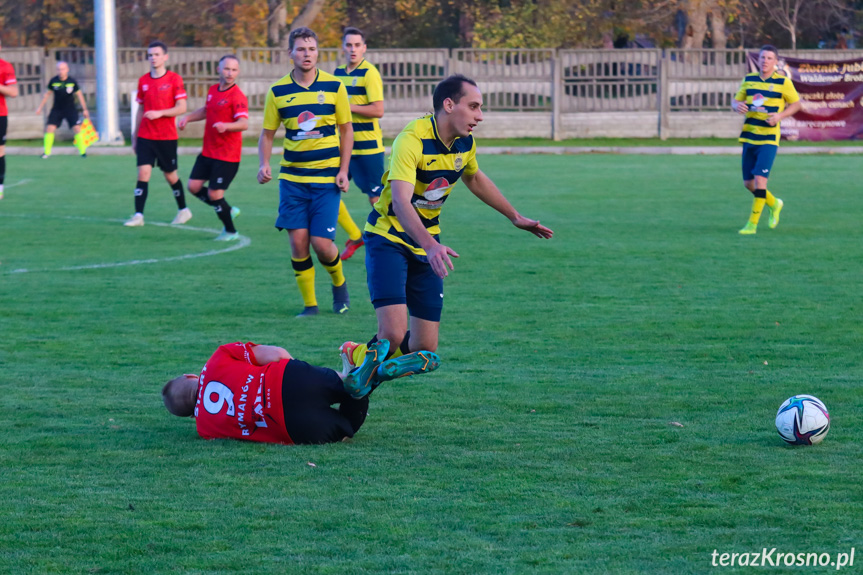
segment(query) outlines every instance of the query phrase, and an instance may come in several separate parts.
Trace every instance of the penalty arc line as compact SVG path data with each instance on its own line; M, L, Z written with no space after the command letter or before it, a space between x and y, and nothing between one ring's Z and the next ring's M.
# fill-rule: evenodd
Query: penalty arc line
M179 261L213 256L234 251L248 247L251 243L251 239L241 235L239 240L226 248L162 258L151 258L118 262L113 262L75 266L65 266L56 268L22 269L11 270L2 275L59 271L75 271L97 269L105 269L156 263ZM154 222L147 225L172 228L178 230L193 231L218 234L219 230L186 226L181 227L167 223ZM121 223L125 220L95 218L75 216L57 216L57 218L70 220L100 222ZM42 220L43 216L22 215L0 214L0 216L29 218L33 219L38 218Z

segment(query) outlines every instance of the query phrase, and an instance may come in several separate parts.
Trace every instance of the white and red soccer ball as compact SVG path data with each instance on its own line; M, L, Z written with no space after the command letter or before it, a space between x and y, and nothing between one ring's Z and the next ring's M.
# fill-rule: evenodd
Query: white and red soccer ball
M830 418L826 406L816 397L808 395L795 395L786 400L780 407L777 413L775 423L779 435L785 442L795 445L813 445L821 442L828 433L830 426Z

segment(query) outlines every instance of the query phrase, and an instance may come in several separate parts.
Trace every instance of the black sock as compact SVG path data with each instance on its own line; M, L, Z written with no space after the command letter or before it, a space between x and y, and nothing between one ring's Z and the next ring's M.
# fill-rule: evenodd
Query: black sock
M212 201L216 214L222 222L227 233L237 233L231 217L231 207L224 198Z
M410 335L410 330L408 330L402 342L399 347L400 350L403 355L407 355L410 351L409 343Z
M202 187L201 190L193 194L197 198L201 201L208 205L214 206L215 204L209 199L208 192L208 187Z
M177 204L179 210L185 209L186 205L185 196L183 187L182 183L179 179L173 184L171 184L171 188L175 197Z
M1 157L0 158L0 184L1 186L4 182L5 178L6 164L5 155Z
M757 198L766 198L766 192L767 192L766 188L762 189L756 189L753 193L754 197Z
M148 182L137 181L134 193L135 213L143 213L148 194Z

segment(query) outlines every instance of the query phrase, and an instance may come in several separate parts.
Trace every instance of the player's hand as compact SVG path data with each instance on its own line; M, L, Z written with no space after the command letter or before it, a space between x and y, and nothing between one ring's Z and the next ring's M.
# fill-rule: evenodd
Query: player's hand
M436 241L434 246L426 251L428 261L436 275L441 278L447 277L449 272L447 268L454 271L454 266L450 256L458 258L460 256L452 249L437 242Z
M745 102L741 101L736 101L736 108L738 113L743 114L747 113L749 110L748 106Z
M780 117L779 119L778 113L772 113L768 115L766 122L772 126L776 126L780 121Z
M217 130L217 132L221 134L225 132L227 129L225 123L221 122L218 122L213 124L213 128Z
M260 167L257 175L257 179L260 184L264 184L272 180L272 173L271 168L269 165Z
M339 171L336 177L336 183L338 187L342 193L347 193L349 186L349 180L346 172Z
M88 110L84 110L83 112L83 116L87 119L89 120L90 118L90 114Z
M163 111L157 110L152 110L144 113L143 117L149 120L155 120L163 117Z
M519 214L512 222L517 228L527 231L540 238L545 239L551 239L553 235L553 231L545 226L541 225L539 221L527 218Z
M177 126L179 130L184 130L188 122L187 118L186 116L182 116L178 119L177 124Z
M40 115L42 113L42 109L40 106L35 112L36 115Z

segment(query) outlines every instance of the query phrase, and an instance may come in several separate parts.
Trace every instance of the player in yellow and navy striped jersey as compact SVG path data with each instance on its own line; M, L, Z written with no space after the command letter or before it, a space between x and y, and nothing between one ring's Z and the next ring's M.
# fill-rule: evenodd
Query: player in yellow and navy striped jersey
M258 181L262 184L273 179L269 163L276 131L282 124L286 128L279 177L280 202L276 228L288 230L291 248L292 265L305 307L298 317L317 315L318 309L314 284L315 273L310 254L310 245L331 277L333 288L333 311L340 314L349 311L349 298L339 251L334 242L341 192L348 189L348 175L353 139L349 102L345 86L334 76L317 69L317 35L311 30L304 27L293 30L289 37L289 48L295 69L268 89L265 103L263 127L259 141L259 162Z
M443 303L443 280L453 268L451 257L459 257L454 250L440 242L440 214L457 181L462 179L470 192L509 219L512 224L541 238L551 238L554 232L537 221L524 217L514 208L488 176L479 169L473 130L482 119L482 94L474 81L461 75L445 78L436 88L433 95L434 114L413 121L399 134L393 145L389 171L384 174L385 187L365 226L367 279L378 322L378 330L375 339L387 339L393 343L391 354L397 356L421 350L436 351L438 343L439 325ZM356 364L356 360L364 356L366 346L346 341L340 349L346 369ZM418 373L423 369L421 354L416 356Z
M742 156L743 185L755 196L749 220L739 233L745 235L755 234L762 210L766 203L770 213L768 222L769 228L776 228L784 201L773 196L767 189L767 183L778 148L780 137L780 121L795 114L801 107L798 94L791 79L777 72L778 53L775 47L767 45L760 49L758 65L759 71L748 74L744 79L731 109L746 116L739 140L743 145Z
M343 32L343 50L348 63L336 69L335 74L346 86L350 100L354 133L354 143L349 175L373 205L378 199L383 188L381 178L384 172L384 151L381 128L378 121L384 114L383 84L380 74L374 65L365 60L366 40L363 31L353 27L346 27ZM341 254L341 260L348 260L363 243L360 230L354 222L342 200L340 207L339 223L347 233L349 237Z

